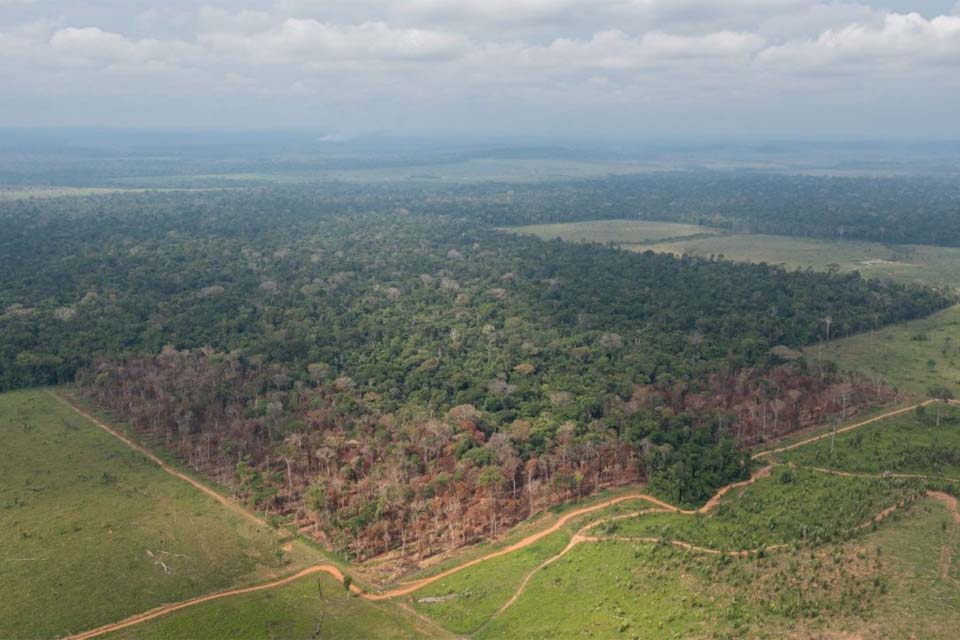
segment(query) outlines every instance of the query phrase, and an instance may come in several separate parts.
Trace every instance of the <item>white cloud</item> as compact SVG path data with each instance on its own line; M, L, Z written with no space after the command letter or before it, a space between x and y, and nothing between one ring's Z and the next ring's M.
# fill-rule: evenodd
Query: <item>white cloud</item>
M791 42L770 48L760 54L759 61L764 65L781 69L834 71L851 67L865 68L864 73L890 72L928 74L941 65L952 67L954 72L960 63L960 16L939 16L929 20L916 13L904 14L887 14L878 26L856 23L825 31L815 39Z
M147 39L135 41L117 33L106 32L96 27L87 27L81 28L67 27L55 31L49 41L50 47L66 61L86 60L98 62L132 64L181 60L200 55L201 51L194 45L180 41Z
M427 102L453 115L473 113L481 106L503 113L567 108L600 114L619 109L628 120L630 105L686 104L709 120L716 112L793 106L792 88L798 86L821 103L868 104L855 85L869 85L874 92L928 94L942 103L960 102L955 90L960 62L960 3L951 12L895 13L869 3L816 0L361 0L247 0L244 7L222 0L197 7L183 0L171 0L159 8L146 0L130 0L130 9L109 1L24 3L0 0L0 66L12 94L55 105L61 95L85 96L94 105L101 93L123 94L147 101L152 94L183 95L195 106L184 117L203 109L220 115L228 93L232 112L246 92L252 105L282 116L298 105L330 108L354 128L365 118L378 122L380 108L422 110ZM10 109L0 112L0 124L29 116ZM101 112L110 113L111 105L104 100Z
M311 19L288 18L278 25L267 30L249 33L233 31L219 31L200 34L198 41L216 53L279 62L310 61L312 56L335 60L426 60L451 58L463 51L467 43L461 36L428 29L394 29L382 21L342 26L324 23Z

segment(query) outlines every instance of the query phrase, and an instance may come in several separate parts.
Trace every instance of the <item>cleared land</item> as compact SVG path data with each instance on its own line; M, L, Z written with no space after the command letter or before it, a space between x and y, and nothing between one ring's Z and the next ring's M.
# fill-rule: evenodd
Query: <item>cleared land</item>
M522 226L505 229L510 232L533 235L545 240L561 239L570 242L583 242L612 243L622 245L647 245L668 239L687 238L694 236L716 236L719 230L704 226L664 222L629 220L604 220L596 221Z
M209 189L195 189L161 188L154 189L140 188L108 187L78 187L56 186L32 186L28 187L22 187L0 188L0 201L7 200L16 200L65 197L106 195L116 193L140 193L150 191L204 191Z
M960 289L960 248L941 247L918 245L887 245L876 243L821 239L809 239L784 236L739 234L719 236L656 244L642 249L681 255L686 254L698 256L720 255L729 260L758 263L781 264L788 269L806 269L825 270L833 267L845 272L858 271L866 278L885 278L904 283L920 283L930 285L944 285Z
M830 342L823 346L822 358L837 362L842 369L858 371L879 379L894 387L925 396L933 386L946 386L955 396L960 397L960 306L955 306L926 318ZM820 355L820 347L814 346L805 350L809 359L816 360Z
M562 551L577 531L588 523L599 521L622 514L649 508L654 505L644 500L628 500L587 515L569 519L556 531L534 543L510 554L501 556L457 572L416 591L412 604L419 611L432 617L452 631L460 634L473 633L506 603L526 575L544 562Z
M533 234L547 240L557 238L572 242L611 242L636 251L651 251L707 257L713 255L740 262L779 264L790 270L811 268L815 270L837 269L844 272L858 271L865 277L890 279L898 282L948 286L960 289L960 248L913 245L887 245L878 243L756 234L724 234L710 227L647 221L617 220L596 220L582 222L507 228L511 232Z
M409 639L418 638L445 638L453 636L430 621L417 617L414 613L389 603L374 603L347 594L341 583L326 575L299 580L281 588L218 600L193 607L102 637L114 639L125 638L151 640L206 638L256 639L327 638L367 640L373 638Z
M111 436L43 390L0 394L0 425L5 455L0 458L0 568L4 587L0 605L0 638L47 638L83 631L160 606L232 587L252 585L279 578L322 560L323 556L297 540L287 540L161 469L153 461Z
M909 638L911 629L924 631L921 637L948 638L960 615L953 561L958 541L956 501L948 496L922 497L926 487L921 481L875 477L852 477L777 465L770 476L727 493L711 514L654 513L609 515L577 531L572 542L525 576L508 605L490 615L489 604L471 600L473 594L504 588L494 575L516 582L515 575L533 559L507 557L490 575L461 573L454 589L429 591L434 600L421 609L457 603L457 615L439 620L454 632L471 631L476 638L576 637L711 638L846 638L870 630L864 637ZM838 438L855 439L862 428L865 442L878 432L909 451L930 434L903 431L898 426L925 420L911 410L843 432ZM831 441L827 437L778 455L801 457ZM665 543L683 539L721 552L704 554ZM771 552L738 556L724 550L750 547ZM941 414L941 427L954 422L955 408ZM922 412L935 423L936 405L927 405ZM928 598L947 608L938 618ZM909 546L910 537L923 537L923 544ZM891 607L898 611L896 618L887 616ZM944 469L933 464L918 470Z
M947 640L960 622L960 608L955 585L940 578L940 559L945 547L956 552L952 516L940 501L924 498L899 518L892 518L877 530L853 541L744 559L689 553L670 546L615 540L581 545L534 576L514 605L489 621L474 638L581 638L638 637L646 639L694 638L931 638Z

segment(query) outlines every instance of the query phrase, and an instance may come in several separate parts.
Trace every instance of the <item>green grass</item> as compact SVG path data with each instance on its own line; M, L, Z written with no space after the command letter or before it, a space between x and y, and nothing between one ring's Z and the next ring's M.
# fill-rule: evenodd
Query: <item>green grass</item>
M458 634L468 634L474 632L510 598L526 574L543 562L561 551L569 543L570 535L567 531L560 531L544 538L534 544L507 555L492 559L451 575L416 592L413 601L414 608L436 620L446 628Z
M960 409L955 407L929 406L922 409L922 413L910 412L837 435L834 443L830 437L777 455L781 460L801 466L823 467L845 471L880 474L886 472L929 475L960 479ZM938 408L941 412L940 427L936 419Z
M45 638L88 629L164 604L235 586L260 582L318 561L321 556L296 540L285 553L276 535L234 513L181 480L174 478L43 391L35 390L0 394L0 433L5 449L0 461L0 567L4 594L0 601L0 638Z
M718 230L698 225L636 220L602 220L598 221L535 225L506 228L504 230L515 233L535 235L545 240L561 239L570 242L584 242L613 243L623 245L646 245L659 241L686 237L719 234Z
M49 186L32 186L28 187L0 188L0 201L36 198L45 198L75 196L102 195L127 191L128 189L103 187L71 187Z
M889 279L904 283L920 283L930 285L943 285L960 289L960 248L940 247L920 245L886 245L877 243L753 234L738 234L667 242L637 249L699 256L722 255L729 260L760 263L781 264L788 269L803 269L826 270L833 265L841 271L859 271L863 277Z
M686 552L658 545L617 541L581 544L561 559L538 573L514 605L484 625L473 637L482 640L489 638L642 638L646 640L685 638L736 639L823 638L953 638L960 619L960 603L954 585L940 581L938 563L941 549L949 539L950 516L940 503L925 498L858 540L827 545L819 549L790 550L763 558L729 559Z
M931 387L943 385L960 398L960 306L955 306L926 318L888 327L872 332L832 341L823 346L822 358L837 362L842 369L859 371L899 389L926 396ZM807 358L814 362L820 355L820 346L806 348Z
M948 286L955 289L960 288L960 248L919 245L890 245L866 242L754 234L725 234L709 227L648 221L596 220L582 222L509 228L509 231L534 234L548 240L559 237L570 242L612 242L637 251L655 251L706 257L712 255L742 262L780 264L789 269L800 269L858 271L865 277L890 279L898 282Z
M868 521L885 508L917 493L920 484L912 481L888 479L847 478L801 469L790 469L778 465L771 475L726 497L714 512L692 516L674 513L652 514L616 522L614 527L596 528L595 533L629 537L650 537L679 541L715 549L738 550L805 541L816 545L847 538L852 529Z
M540 564L562 551L576 531L589 522L651 507L650 503L640 500L630 500L571 520L558 531L529 546L460 571L418 590L413 597L413 607L438 621L446 628L458 634L467 634L475 631L509 599L525 576ZM455 565L469 558L458 556ZM530 533L529 529L521 529L520 533Z
M705 585L686 579L681 568L669 561L669 556L652 545L632 545L624 543L584 543L576 547L564 557L540 571L530 582L522 596L509 608L482 627L474 638L527 638L531 639L641 637L645 639L703 636L711 625L704 613L690 606L689 602L707 596Z
M734 560L689 553L651 544L612 541L580 544L560 560L538 572L516 603L484 626L473 638L642 638L646 640L688 638L736 639L745 638L783 638L785 628L793 628L823 616L841 616L862 610L877 599L883 583L873 584L875 559L858 556L846 547L836 547L837 560L824 562L831 554L788 553L761 559Z
M403 639L449 637L443 630L389 603L375 603L348 596L340 583L325 574L318 577L308 577L277 589L231 597L202 604L105 636L110 639L164 640L209 638L252 639L335 638L339 640L380 638Z
M754 457L761 455L766 451L792 445L814 437L825 435L831 432L832 426L821 424L783 436L759 445L753 452ZM894 404L870 407L838 423L840 429L866 421L897 409L907 409L916 405L917 401L913 398L907 398L902 402Z
M941 580L939 574L939 561L941 550L950 540L949 535L952 518L941 503L928 499L913 506L908 514L887 525L868 537L871 548L879 548L883 563L882 580L887 592L866 614L863 620L850 621L845 628L861 633L863 638L893 638L897 639L920 638L932 640L952 640L960 627L960 602L957 585ZM960 562L960 548L953 539L952 565L955 570Z
M364 168L318 168L306 170L287 170L159 176L139 176L112 179L109 183L120 185L138 185L177 186L206 180L229 181L273 182L279 184L305 184L329 181L368 183L384 182L445 183L465 184L490 181L522 183L606 176L617 174L631 174L662 170L663 166L631 161L596 161L554 158L470 158L464 160L433 162Z

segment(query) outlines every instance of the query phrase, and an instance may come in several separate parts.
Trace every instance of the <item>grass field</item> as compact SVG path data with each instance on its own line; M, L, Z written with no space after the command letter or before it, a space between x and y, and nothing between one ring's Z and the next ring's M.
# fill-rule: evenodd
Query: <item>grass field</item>
M929 406L924 408L921 414L909 413L876 423L854 431L838 434L834 442L829 438L777 455L785 462L803 466L821 467L851 472L880 474L887 472L909 474L920 474L960 479L960 408ZM941 414L940 426L936 425L938 408Z
M876 243L766 235L725 235L657 244L642 249L664 252L702 256L723 255L727 260L781 264L788 269L805 269L824 270L833 267L843 271L859 271L863 277L889 279L904 283L920 283L930 285L943 285L960 289L960 248L913 245L887 245Z
M535 235L544 240L552 240L558 238L570 242L585 242L612 243L622 245L648 245L663 240L707 235L712 236L719 233L717 229L696 225L650 221L628 220L602 220L582 222L522 226L503 229L515 233Z
M904 517L890 519L876 531L854 541L748 559L728 559L684 552L667 546L617 541L581 545L536 575L514 605L484 625L474 638L641 638L649 640L684 638L722 639L745 638L783 639L918 638L945 640L952 638L960 618L960 605L955 586L939 579L939 558L946 543L956 552L956 541L949 538L950 515L940 503L926 498L912 506Z
M28 187L16 187L0 188L0 201L7 200L15 200L35 198L49 198L56 197L100 195L127 191L128 189L104 187L75 187L53 186L30 186Z
M470 634L480 628L510 597L525 575L546 560L560 552L567 545L571 534L565 531L552 534L535 544L508 555L482 563L454 574L416 592L412 605L420 612L436 620L446 628L457 634Z
M863 621L853 620L846 625L849 630L859 633L861 638L872 638L949 640L957 637L957 631L960 627L960 601L957 584L941 580L939 561L945 545L951 552L953 569L957 568L960 557L955 524L951 532L951 517L941 503L928 499L913 506L907 514L885 525L877 532L866 537L865 541L874 553L877 548L882 559L881 579L887 593L863 615Z
M339 640L385 638L401 640L453 637L440 627L390 603L372 603L356 597L349 597L341 584L327 575L309 577L278 589L233 597L203 604L124 630L103 636L112 640L126 639L151 640L188 640L202 638L240 640L334 638Z
M560 238L572 242L611 242L636 251L651 251L700 256L720 256L733 261L779 264L790 270L810 268L817 270L859 271L864 277L887 278L899 282L946 286L960 290L960 248L913 245L888 245L877 243L755 234L723 234L709 227L661 222L617 220L598 220L593 221L509 228L513 232L534 234L544 239Z
M0 638L44 638L92 628L162 604L287 573L315 561L316 555L298 542L284 551L276 535L230 512L189 485L169 475L41 390L0 394L0 427L5 451L0 460L0 539L0 566L5 594L0 599Z
M507 555L492 559L456 573L417 591L413 600L413 606L419 611L433 618L455 633L466 634L474 632L510 598L525 575L543 562L563 550L575 532L589 522L649 508L652 504L638 500L631 500L572 520L560 530L529 546Z
M823 346L822 358L837 362L842 369L862 372L873 378L878 378L893 387L920 395L927 395L931 387L943 385L960 398L960 306L954 306L929 317L833 341ZM806 348L807 357L814 360L821 354L819 345Z

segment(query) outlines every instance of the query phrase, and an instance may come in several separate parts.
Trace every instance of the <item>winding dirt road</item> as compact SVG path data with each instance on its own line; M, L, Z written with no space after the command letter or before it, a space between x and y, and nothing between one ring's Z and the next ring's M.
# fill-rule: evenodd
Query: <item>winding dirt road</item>
M889 411L857 423L840 428L835 431L830 431L781 447L767 450L753 454L752 459L757 460L777 453L781 453L790 450L815 442L832 437L834 434L838 434L857 429L876 422L912 411L922 406L927 406L939 401L934 399L931 399L926 401L896 410Z
M643 492L626 494L566 513L549 526L502 548L425 578L405 583L387 591L377 592L365 591L353 583L350 590L359 597L372 601L380 601L407 595L423 587L468 568L529 546L560 529L575 518L630 500L644 500L660 508L648 511L666 511L690 515L712 511L729 492L751 484L770 474L772 466L765 466L754 472L749 479L724 486L699 509L684 510ZM86 640L126 628L190 607L214 600L276 588L310 575L326 573L341 582L344 577L340 569L332 564L321 564L309 567L287 577L254 586L227 590L156 608L129 618L68 637L73 640ZM267 523L238 504L171 466L151 452L81 408L59 393L49 393L100 428L142 454L168 473L182 479L228 508L261 526L268 527ZM582 541L594 541L595 537L581 535L583 531L600 523L594 523L575 534L563 552L550 559L526 576L517 592L500 610L504 610L516 600L537 570L556 560ZM936 400L929 401L885 413L837 430L842 433L931 404ZM757 453L752 459L759 459L833 436L832 431L790 445ZM703 549L675 540L677 546L710 553L720 553L716 550ZM960 519L960 512L954 511L955 517ZM749 552L728 552L740 554Z

